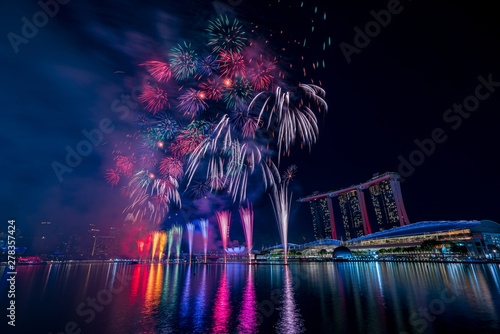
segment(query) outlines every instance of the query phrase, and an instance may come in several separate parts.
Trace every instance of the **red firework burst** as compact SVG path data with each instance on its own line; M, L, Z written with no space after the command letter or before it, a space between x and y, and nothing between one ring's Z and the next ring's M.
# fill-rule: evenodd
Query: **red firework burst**
M146 104L146 109L147 109L154 114L162 109L166 106L168 106L168 102L167 93L161 89L157 87L147 86L144 90L144 92L140 95L139 100Z
M183 163L179 160L173 157L170 156L163 159L162 160L160 164L159 169L162 175L165 176L170 176L177 179L181 179L183 175Z
M148 72L156 79L160 82L163 83L168 81L171 77L171 70L168 64L163 62L157 61L146 61L146 62L139 65L148 67Z
M181 133L171 145L172 153L176 156L186 155L190 154L205 140L207 136L200 131L196 129L186 129L179 132Z
M221 70L222 76L227 77L234 77L238 75L245 78L245 60L244 56L236 52L221 50L220 57L219 61L221 62L220 68Z
M208 79L208 81L200 84L199 87L206 95L207 98L217 101L221 99L222 97L223 88L222 85L214 80Z
M119 182L120 178L120 174L117 170L113 169L108 169L105 177L106 181L112 185L112 186L116 186Z
M263 64L265 63L261 61L259 62L254 62L252 67L248 70L248 77L251 84L254 90L267 90L272 84L274 78L271 73L276 67L276 61L271 62L267 64Z

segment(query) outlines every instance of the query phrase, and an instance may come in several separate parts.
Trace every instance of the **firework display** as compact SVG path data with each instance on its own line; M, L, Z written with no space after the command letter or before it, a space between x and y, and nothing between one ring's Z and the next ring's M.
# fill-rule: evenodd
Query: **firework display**
M250 186L258 185L260 194L271 188L273 205L283 243L286 248L290 202L288 184L294 176L297 167L293 164L280 176L279 167L284 155L291 155L294 145L311 150L319 135L318 114L328 111L324 90L311 79L311 83L303 82L294 83L296 76L288 72L294 66L280 54L273 54L273 48L254 24L248 24L224 15L209 21L205 33L193 40L177 41L158 56L143 60L138 66L146 76L142 81L143 90L137 99L140 103L135 122L121 142L115 145L113 153L114 165L106 171L105 179L113 187L121 187L121 193L128 200L123 212L148 230L155 230L157 225L164 222L171 207L181 208L183 203L206 199L210 196L220 197L225 203L241 203L247 199ZM151 232L148 241L138 240L141 256L149 254L152 261L162 258L165 248L168 261L174 245L179 260L183 227L167 220L168 232ZM248 201L247 207L239 208L249 254L253 246L253 210ZM229 235L230 211L217 211L216 215L225 252ZM208 219L194 221L201 227L205 263L207 253ZM187 223L190 259L193 245L194 223Z
M249 203L247 203L247 209L240 205L239 211L241 220L244 230L247 246L249 257L249 261L251 264L251 253L253 246L253 240L252 242L253 234L253 218L254 218L252 205Z
M193 242L194 232L195 225L192 223L188 223L187 222L186 227L188 234L189 253L189 262L191 262L191 258Z
M208 233L209 223L207 219L199 219L198 222L200 229L202 233L203 242L204 256L204 261L206 264L207 258L208 236Z
M174 238L174 232L173 228L168 231L168 238L167 255L167 261L169 261L170 260L171 250L173 244Z
M163 257L164 251L165 248L167 244L167 240L168 236L166 232L161 232L160 234L159 251L159 261L161 261Z
M226 258L227 242L229 235L229 231L230 225L231 215L230 211L216 211L216 215L218 223L223 246L224 254L224 262L226 262Z
M261 180L265 188L271 186L282 155L288 154L295 143L311 148L318 138L317 113L329 109L324 99L325 91L318 85L302 83L294 84L287 81L285 67L258 37L255 30L236 19L221 16L207 23L207 40L181 41L171 47L165 59L146 60L139 64L150 76L144 83L144 89L139 98L143 108L138 113L135 129L114 151L115 166L107 170L105 178L113 187L122 184L122 194L130 200L124 211L142 224L157 224L163 221L171 205L181 207L182 201L202 198L211 193L218 196L229 196L233 202L241 202L247 199L247 188L252 179Z
M175 239L176 257L178 261L180 257L181 247L182 235L183 231L183 227L178 225L174 225L172 228L173 234L173 236Z
M288 237L288 228L290 215L291 201L293 194L289 194L288 185L289 187L289 180L283 180L277 179L273 187L272 195L270 194L272 204L278 226L280 236L283 247L284 263L287 264L287 259L288 249L287 245Z

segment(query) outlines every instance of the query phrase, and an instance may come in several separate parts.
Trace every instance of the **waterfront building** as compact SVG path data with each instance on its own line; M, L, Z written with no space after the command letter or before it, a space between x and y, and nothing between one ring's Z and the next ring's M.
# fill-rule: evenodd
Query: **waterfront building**
M368 181L339 190L322 193L317 193L300 199L297 201L310 204L314 231L316 240L328 238L347 240L361 237L376 232L387 230L399 226L405 226L410 224L403 202L398 174L389 172L384 174L375 176ZM339 210L334 210L337 205Z
M402 226L353 239L347 242L350 249L355 250L376 251L376 250L400 247L402 248L420 246L425 240L434 240L443 244L452 243L465 246L469 255L473 257L484 258L497 257L497 253L500 248L500 224L489 220L478 221L474 220L465 221L427 221L415 223L406 226Z

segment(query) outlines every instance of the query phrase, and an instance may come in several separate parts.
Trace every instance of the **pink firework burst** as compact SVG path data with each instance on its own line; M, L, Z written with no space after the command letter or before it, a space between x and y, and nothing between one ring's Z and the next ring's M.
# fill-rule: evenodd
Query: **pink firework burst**
M276 68L276 61L270 62L266 64L262 61L258 62L254 62L250 68L248 72L248 78L254 90L266 90L270 88L272 84L274 77L271 72Z
M135 159L120 155L115 158L116 166L116 170L126 175L131 175L133 170L134 162L134 160Z
M157 80L161 83L167 82L171 77L171 70L168 64L163 62L157 61L147 61L144 63L140 64L140 66L145 66L148 68L148 72Z
M171 148L172 152L175 156L187 155L192 153L207 137L207 136L197 129L185 129L180 132L175 141L171 144Z
M218 82L214 80L208 79L208 81L200 84L199 87L206 95L206 97L212 100L217 101L221 99L222 98L223 86Z
M147 109L154 114L162 109L166 106L168 106L168 102L167 93L163 90L157 87L148 86L144 90L144 92L140 95L139 100L146 104L146 109Z
M221 63L220 67L222 76L227 77L234 78L232 77L238 76L245 77L245 59L243 55L239 53L229 51L221 50L220 54L220 58L219 60Z
M159 169L162 175L166 176L170 176L177 179L181 179L183 175L183 164L180 160L175 158L175 157L170 156L163 158L160 164Z
M106 181L112 185L112 186L116 186L119 182L120 178L120 174L117 170L113 169L108 169L105 177Z

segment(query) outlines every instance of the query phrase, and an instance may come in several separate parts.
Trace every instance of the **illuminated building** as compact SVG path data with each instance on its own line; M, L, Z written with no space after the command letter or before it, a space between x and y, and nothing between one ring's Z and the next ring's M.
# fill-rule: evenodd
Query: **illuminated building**
M347 242L349 248L357 250L377 250L387 248L404 247L413 247L421 245L423 241L430 240L434 240L445 244L451 242L464 245L471 256L479 258L487 258L492 257L492 253L497 253L496 248L500 247L500 224L489 220L484 220L480 221L427 221L415 223L406 226L402 226L353 239ZM498 257L498 254L493 254L493 257Z
M381 231L400 226L400 222L394 193L390 181L386 180L373 184L368 188L370 193L371 199L376 216L378 231Z
M400 176L396 173L386 173L374 177L366 182L335 191L314 194L298 200L300 202L309 202L311 209L316 240L329 237L336 239L348 240L391 228L410 224L403 202L399 180ZM337 213L338 218L334 217L337 205L341 214Z
M331 219L329 212L328 205L328 201L332 200L325 198L319 198L321 199L314 200L310 202L311 213L313 218L314 233L316 240L324 239L330 237L332 232L331 229L332 224Z

